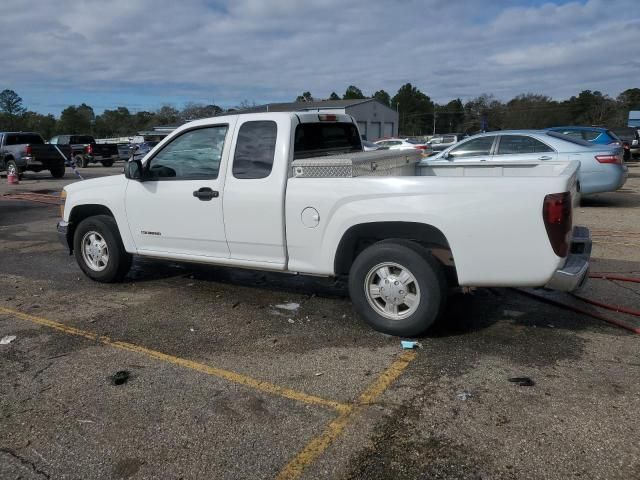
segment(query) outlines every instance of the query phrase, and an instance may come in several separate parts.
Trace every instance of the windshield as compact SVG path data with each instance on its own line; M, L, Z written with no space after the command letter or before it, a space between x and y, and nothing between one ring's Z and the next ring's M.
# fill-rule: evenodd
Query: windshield
M362 151L362 147L361 140L355 125L351 123L301 123L296 127L294 149L294 159L306 158L358 151Z

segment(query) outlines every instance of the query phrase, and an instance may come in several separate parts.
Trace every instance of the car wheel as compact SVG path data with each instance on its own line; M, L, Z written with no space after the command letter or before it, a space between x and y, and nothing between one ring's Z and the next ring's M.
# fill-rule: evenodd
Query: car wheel
M63 178L65 174L65 167L66 166L62 165L50 169L50 172L53 178L60 179L58 178Z
M379 242L367 248L356 257L349 274L349 291L352 302L357 312L376 330L397 336L412 336L424 333L438 318L446 303L447 287L446 279L441 265L428 251L414 242L400 240Z
M98 215L84 219L74 231L74 253L79 266L87 276L96 281L108 283L120 281L125 277L131 267L132 256L125 250L115 221L112 217L105 215Z
M114 163L113 159L108 161L103 161L101 162L104 167L111 167Z

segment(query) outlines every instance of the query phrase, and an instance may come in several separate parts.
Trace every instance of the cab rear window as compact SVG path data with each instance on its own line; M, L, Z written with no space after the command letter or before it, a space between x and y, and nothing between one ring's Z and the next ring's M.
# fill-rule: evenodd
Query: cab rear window
M34 134L7 134L5 138L5 145L15 145L32 144L30 145L44 144L44 141L40 135Z
M355 125L351 123L302 123L297 126L295 131L294 150L294 159L306 158L358 151L362 150L361 140Z

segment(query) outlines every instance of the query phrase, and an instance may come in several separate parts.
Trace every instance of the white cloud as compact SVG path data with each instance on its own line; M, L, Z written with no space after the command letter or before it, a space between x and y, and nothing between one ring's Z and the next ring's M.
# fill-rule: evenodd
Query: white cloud
M150 93L168 98L214 98L224 105L247 99L260 102L292 99L305 89L317 96L328 96L332 90L341 93L352 83L367 93L383 88L393 94L403 83L410 82L439 101L491 92L504 99L529 90L561 98L591 87L614 95L624 89L639 86L638 63L633 60L640 41L640 14L636 0L570 2L521 5L507 0L487 3L470 0L341 1L323 0L310 3L293 0L228 0L222 3L203 0L163 0L59 0L55 2L4 0L0 26L0 40L3 46L3 73L0 88L109 92L112 96L119 91Z

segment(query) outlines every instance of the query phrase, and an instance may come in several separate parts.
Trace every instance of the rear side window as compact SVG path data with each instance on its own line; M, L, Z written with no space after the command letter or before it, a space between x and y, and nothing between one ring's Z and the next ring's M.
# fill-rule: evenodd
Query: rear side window
M552 152L552 149L538 140L528 136L514 135L505 135L500 137L500 142L497 153L500 155L511 154L526 154L548 152Z
M449 153L450 156L456 158L454 159L489 155L495 138L495 136L486 136L471 140L470 140L452 149Z
M583 139L589 141L593 141L599 137L601 133L602 132L598 131L584 130L583 132L582 130Z
M271 121L250 121L243 124L240 128L236 145L233 164L233 177L240 179L259 179L268 177L272 170L274 160L277 134L277 126L275 122Z
M294 159L298 159L305 158L358 151L362 151L362 147L361 140L355 125L351 123L301 123L296 127L294 145Z
M44 144L44 140L39 135L35 134L7 134L5 138L5 143L6 145L39 144Z

